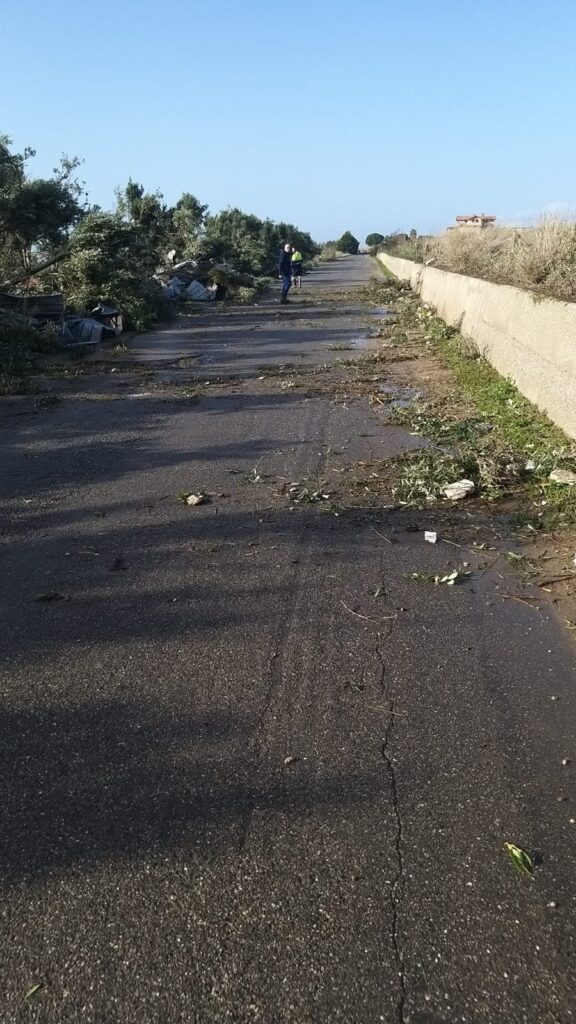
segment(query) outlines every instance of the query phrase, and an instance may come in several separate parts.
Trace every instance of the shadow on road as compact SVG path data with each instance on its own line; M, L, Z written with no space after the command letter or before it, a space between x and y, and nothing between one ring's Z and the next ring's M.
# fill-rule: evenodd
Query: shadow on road
M103 860L148 857L187 845L196 855L217 855L220 847L230 848L230 828L237 830L236 843L241 846L246 819L254 810L271 814L305 815L314 804L357 805L359 801L380 799L383 777L378 764L355 778L345 772L316 780L311 790L307 771L262 763L255 774L255 757L247 742L255 724L249 716L221 711L195 716L176 709L171 713L131 701L97 700L71 707L3 712L0 716L0 743L2 751L2 837L0 843L0 871L5 882L14 883L20 878L50 874L53 870L95 864Z

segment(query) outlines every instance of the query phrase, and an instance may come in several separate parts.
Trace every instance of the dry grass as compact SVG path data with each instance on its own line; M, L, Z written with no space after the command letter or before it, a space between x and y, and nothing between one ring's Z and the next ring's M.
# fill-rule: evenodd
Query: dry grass
M568 301L576 301L576 222L548 217L532 228L494 228L478 231L460 229L448 231L441 236L403 245L396 250L397 254L420 260L432 260L434 266L447 270L531 289Z
M322 246L322 248L316 259L319 262L329 262L335 260L342 254L334 243L327 243Z

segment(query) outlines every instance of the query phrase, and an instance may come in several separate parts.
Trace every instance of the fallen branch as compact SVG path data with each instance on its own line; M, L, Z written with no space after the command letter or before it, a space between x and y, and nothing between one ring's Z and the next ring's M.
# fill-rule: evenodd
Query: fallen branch
M68 256L70 252L70 249L65 249L48 260L41 263L7 282L0 284L0 289L9 289L22 282L48 269Z

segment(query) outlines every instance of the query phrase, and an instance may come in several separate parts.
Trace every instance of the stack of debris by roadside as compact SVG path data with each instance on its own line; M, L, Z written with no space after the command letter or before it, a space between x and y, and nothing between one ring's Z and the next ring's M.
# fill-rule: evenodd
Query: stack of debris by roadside
M158 270L155 278L161 285L165 296L175 302L193 301L198 302L207 302L225 298L230 290L237 287L253 287L254 277L240 273L227 263L218 263L213 260L187 260Z
M113 339L122 333L123 328L121 311L114 306L101 302L86 316L66 314L63 293L49 294L15 295L7 293L0 293L0 327L29 327L41 333L52 332L55 341L65 347L95 345L107 339Z
M31 328L41 334L50 334L55 344L66 348L95 346L105 341L117 338L123 331L122 313L116 306L103 300L87 314L67 314L63 293L16 295L0 291L0 327L20 327ZM186 302L209 302L225 298L237 289L254 287L254 277L236 271L231 265L210 259L200 260L187 260L158 269L153 279L156 286L160 286L165 297L175 304Z
M68 347L76 345L95 345L107 340L113 340L121 334L123 329L122 313L114 306L101 302L91 311L91 316L66 316L63 320L59 332L59 339L64 346Z
M50 323L57 323L61 321L64 315L64 296L60 293L51 294L27 295L23 296L0 292L0 323L9 324L18 322L23 325L35 326Z

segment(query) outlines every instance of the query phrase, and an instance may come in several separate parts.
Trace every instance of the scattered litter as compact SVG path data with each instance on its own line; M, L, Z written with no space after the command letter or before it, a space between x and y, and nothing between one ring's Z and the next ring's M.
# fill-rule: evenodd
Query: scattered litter
M55 591L49 591L39 595L33 599L38 602L42 602L46 603L50 602L54 602L67 599L62 593Z
M549 480L557 483L569 485L576 485L576 472L566 469L557 468L552 471L549 476Z
M208 503L210 500L208 495L203 492L194 493L182 492L180 497L183 502L189 506L197 506Z
M461 480L446 486L442 489L442 494L450 500L460 500L467 497L475 491L475 485L473 481L466 479Z
M534 866L532 858L522 849L514 844L506 842L504 845L515 868L520 874L525 874L531 876L533 873Z
M571 761L569 758L566 758L562 759L562 764L563 766L567 766L570 765Z
M296 763L302 759L298 756L292 755L290 755L284 758L284 765L290 765Z
M525 464L525 470L529 472L535 471L536 467L536 463L535 459L528 459Z
M424 538L425 542L432 544L437 544L437 533L434 531L424 531Z

